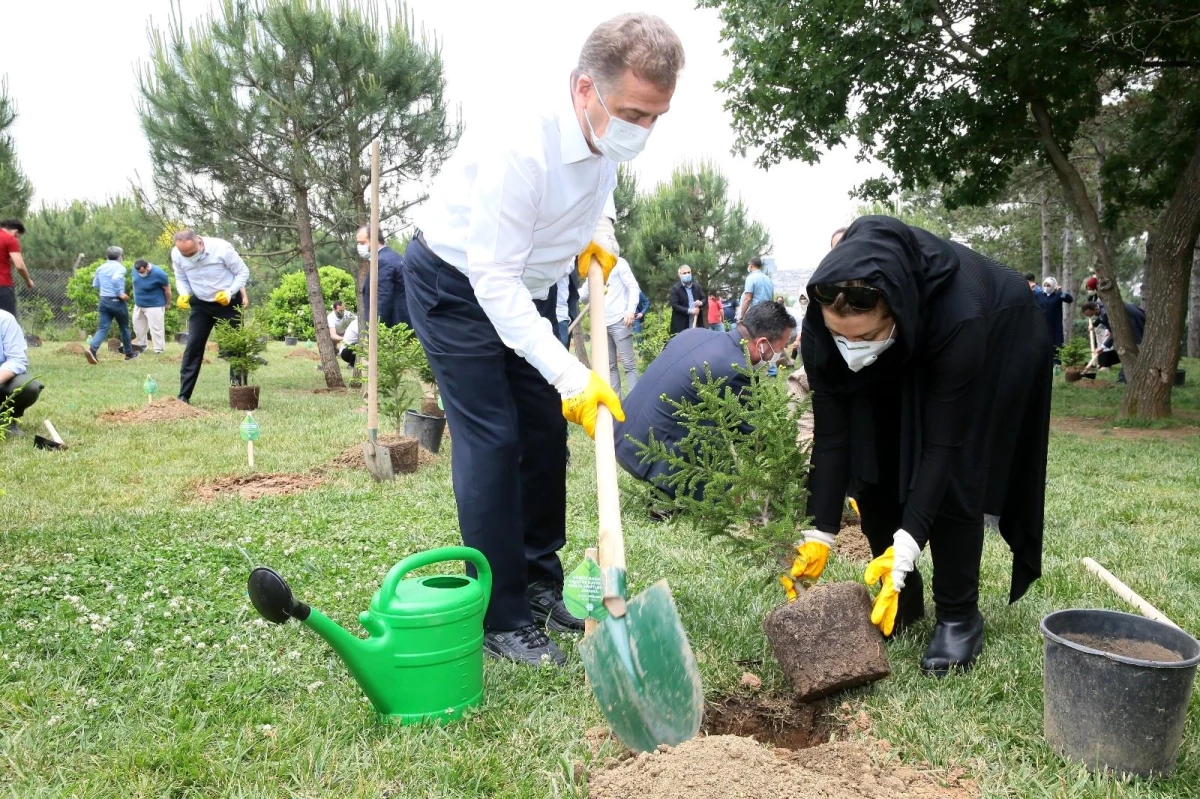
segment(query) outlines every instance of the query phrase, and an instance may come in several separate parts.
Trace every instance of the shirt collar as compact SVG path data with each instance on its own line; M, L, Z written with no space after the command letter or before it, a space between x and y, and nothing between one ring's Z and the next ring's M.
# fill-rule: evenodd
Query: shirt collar
M562 107L558 116L558 122L560 133L560 147L563 163L568 164L580 162L590 158L597 158L601 157L591 151L575 112L572 96L568 91L566 104Z

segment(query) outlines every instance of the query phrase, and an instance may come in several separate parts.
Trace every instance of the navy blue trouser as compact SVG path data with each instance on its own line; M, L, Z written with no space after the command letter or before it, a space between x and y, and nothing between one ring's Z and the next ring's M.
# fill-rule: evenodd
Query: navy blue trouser
M122 352L127 356L132 354L129 311L125 301L115 297L102 297L99 302L99 326L90 343L91 350L95 353L107 338L111 325L114 321L118 323L122 345Z
M533 623L526 591L531 582L546 581L561 585L564 573L557 553L565 544L566 480L566 425L558 392L523 358L504 345L477 300L467 277L428 250L419 239L412 239L405 255L405 286L412 325L425 350L439 387L452 438L452 475L462 542L483 552L493 570L493 589L484 624L487 630L508 631ZM544 317L554 317L554 296L537 304Z
M240 297L234 293L230 305L225 306L191 297L188 325L188 339L181 361L180 384L179 398L189 403L200 373L209 336L218 321L227 320L235 326L240 326ZM245 382L230 368L230 385L236 385Z

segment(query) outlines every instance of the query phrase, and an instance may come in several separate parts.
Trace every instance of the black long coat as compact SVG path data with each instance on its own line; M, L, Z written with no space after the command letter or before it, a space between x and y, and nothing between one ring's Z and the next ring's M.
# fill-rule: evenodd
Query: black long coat
M689 307L687 289L681 281L677 281L670 290L669 301L672 311L670 327L670 334L674 335L691 327L692 316L688 312ZM701 313L703 310L707 299L703 289L697 282L693 282L691 286L695 300L701 302ZM697 327L704 327L698 320Z
M1017 272L959 245L889 217L873 216L858 219L816 270L808 285L862 279L882 291L895 318L897 342L874 363L853 374L846 365L824 323L819 303L811 303L803 323L802 357L814 394L814 432L809 511L817 529L833 533L839 529L842 506L850 477L877 484L881 457L899 457L897 494L903 506L902 527L923 547L950 484L972 499L971 513L982 526L984 513L1000 515L1000 531L1014 553L1010 602L1020 598L1040 573L1052 366L1046 321L1025 281ZM875 418L888 418L877 405L899 402L899 451L882 452L875 431Z

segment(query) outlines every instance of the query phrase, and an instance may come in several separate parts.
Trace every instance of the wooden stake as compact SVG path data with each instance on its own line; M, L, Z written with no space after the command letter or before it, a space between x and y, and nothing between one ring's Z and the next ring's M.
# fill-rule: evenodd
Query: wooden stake
M1178 629L1177 625L1164 614L1148 602L1097 562L1089 557L1084 557L1082 562L1087 570L1099 578L1122 599L1126 601L1146 617L1169 625Z
M247 441L247 448L248 464L251 469L255 469L254 452L254 446L253 441Z

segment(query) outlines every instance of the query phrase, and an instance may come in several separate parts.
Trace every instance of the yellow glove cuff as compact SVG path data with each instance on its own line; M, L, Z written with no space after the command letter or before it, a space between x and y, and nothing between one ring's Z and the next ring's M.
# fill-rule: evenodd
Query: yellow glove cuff
M603 277L606 282L617 261L617 256L600 247L595 241L591 241L585 249L581 252L576 261L578 274L581 279L587 280L593 257L600 263L602 269Z

